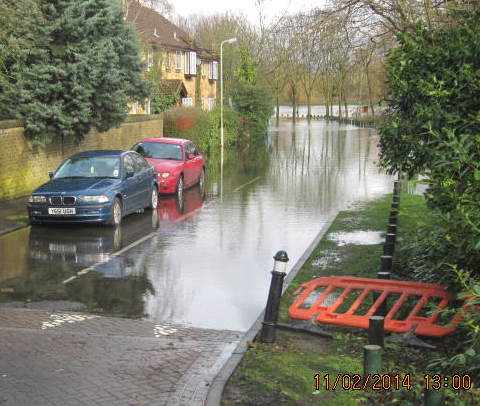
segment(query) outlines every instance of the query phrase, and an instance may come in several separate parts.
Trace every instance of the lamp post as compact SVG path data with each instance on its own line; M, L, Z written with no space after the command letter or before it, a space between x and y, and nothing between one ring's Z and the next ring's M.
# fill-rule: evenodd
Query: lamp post
M221 69L220 76L220 103L221 115L220 119L221 123L220 122L221 128L221 170L223 170L224 152L224 135L223 112L223 43L232 43L237 41L237 37L234 37L229 39L222 41L220 45L220 71Z

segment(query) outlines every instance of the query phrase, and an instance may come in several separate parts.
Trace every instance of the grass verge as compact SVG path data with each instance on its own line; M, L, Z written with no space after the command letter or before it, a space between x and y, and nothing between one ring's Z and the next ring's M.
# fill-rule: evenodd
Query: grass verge
M399 404L403 406L423 404L425 375L432 372L428 367L433 359L452 356L462 339L461 333L454 333L439 339L421 337L437 349L428 349L386 342L382 355L382 375L385 379L382 390L354 390L354 381L363 371L363 346L368 343L367 330L324 324L321 328L331 334L334 338L325 338L302 333L295 333L277 329L275 342L267 345L256 340L248 344L249 348L227 383L221 402L222 406L240 405L244 406L283 405L300 406L319 405L327 406L346 405L359 406ZM392 195L361 205L349 211L340 212L306 262L290 284L282 299L279 322L291 323L286 310L294 301L292 293L303 283L322 276L343 275L375 278L380 268L380 258L383 252L383 238L386 231L392 200ZM426 214L423 196L402 194L401 199L401 208L398 219L397 247L408 242L409 237L413 234L418 220L423 218ZM449 378L447 388L442 387L447 405L462 406L480 405L480 394L476 380L469 390L453 390L451 371L441 376ZM353 244L348 242L351 236L359 236L360 240ZM332 389L337 376L341 376L335 390Z

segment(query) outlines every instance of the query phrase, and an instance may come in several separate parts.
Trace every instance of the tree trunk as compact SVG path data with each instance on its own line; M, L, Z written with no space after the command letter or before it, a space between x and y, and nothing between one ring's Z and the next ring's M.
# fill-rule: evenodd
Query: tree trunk
M292 83L291 86L291 96L292 106L293 120L296 121L297 114L296 97L297 97L296 90L296 85Z

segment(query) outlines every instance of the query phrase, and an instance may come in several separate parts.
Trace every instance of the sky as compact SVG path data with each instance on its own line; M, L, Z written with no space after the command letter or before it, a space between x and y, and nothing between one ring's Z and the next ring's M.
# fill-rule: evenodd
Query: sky
M233 11L235 12L240 11L247 15L249 21L252 23L258 22L258 12L255 6L255 0L209 0L205 1L193 0L172 0L176 13L183 17L188 17L189 14L203 14L207 15L217 12ZM311 9L315 6L321 5L325 1L317 0L264 0L262 7L264 7L263 13L270 19L274 19L286 11L290 14L301 11L305 11Z

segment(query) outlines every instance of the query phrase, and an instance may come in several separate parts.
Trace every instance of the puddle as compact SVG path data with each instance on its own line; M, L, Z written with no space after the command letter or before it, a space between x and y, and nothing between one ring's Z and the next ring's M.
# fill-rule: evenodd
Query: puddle
M325 268L333 263L337 263L341 261L342 257L338 252L330 251L324 251L321 258L316 259L311 262L312 267L312 271L318 271L321 269Z
M344 232L332 233L328 236L329 240L336 242L339 246L343 246L348 244L365 245L372 245L381 244L384 240L384 233L379 231L356 231L347 233Z

